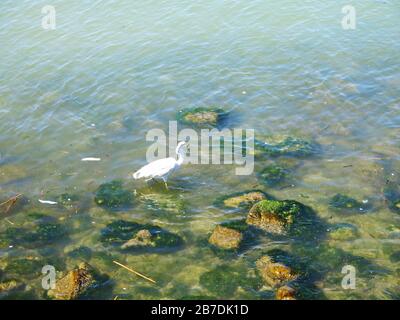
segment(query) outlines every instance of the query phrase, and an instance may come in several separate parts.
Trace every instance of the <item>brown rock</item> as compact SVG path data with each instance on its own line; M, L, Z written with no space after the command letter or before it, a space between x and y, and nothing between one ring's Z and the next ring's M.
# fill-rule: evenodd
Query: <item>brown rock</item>
M293 271L291 268L281 263L277 263L272 261L272 259L268 256L262 256L256 263L257 268L264 281L269 285L275 287L296 279L297 275Z
M121 246L122 249L126 249L131 247L146 246L154 246L154 244L152 240L152 237L151 232L145 229L143 230L138 231L134 238L131 239L125 243Z
M3 293L7 293L15 289L19 286L17 282L14 280L9 281L0 283L0 294Z
M294 201L290 200L285 200L281 201L275 200L263 200L253 205L253 206L250 210L246 220L247 224L253 225L268 232L281 235L286 234L289 228L293 223L295 219L300 213L300 204Z
M251 206L251 205L267 198L266 197L262 192L255 191L251 191L251 192L246 193L228 198L223 201L224 205L231 208L236 208L240 206Z
M190 113L185 116L185 120L195 123L200 124L205 124L209 123L212 124L216 124L218 120L218 116L219 116L217 112L209 111L202 111L204 112L199 112L191 114L192 113Z
M48 292L48 295L53 298L59 300L72 300L77 298L85 292L89 287L93 285L95 281L89 265L85 263L81 263L79 267L67 273L66 275L56 282L56 288Z
M218 225L214 230L212 234L209 239L209 243L223 249L236 249L238 248L243 237L241 233L239 231Z
M286 285L279 288L278 289L276 293L276 299L279 300L296 300L295 296L296 290L291 287Z

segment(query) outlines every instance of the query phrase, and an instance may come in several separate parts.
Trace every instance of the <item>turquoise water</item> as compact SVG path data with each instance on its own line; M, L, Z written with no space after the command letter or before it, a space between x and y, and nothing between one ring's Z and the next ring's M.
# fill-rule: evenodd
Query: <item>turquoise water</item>
M399 35L400 5L397 1L360 1L353 3L358 13L356 30L342 30L342 7L350 1L204 1L197 3L190 1L51 1L57 12L57 30L42 30L42 8L48 1L5 1L0 4L0 196L1 202L21 192L29 202L1 216L0 231L4 234L9 227L35 227L26 215L33 211L51 215L68 228L69 239L44 248L5 247L0 250L0 267L5 268L12 259L31 257L45 262L62 260L58 271L66 271L78 262L65 257L72 249L85 245L97 252L113 254L122 262L158 280L155 286L114 265L94 260L89 263L109 276L112 286L102 291L101 298L154 299L178 299L185 296L211 294L199 282L200 275L227 260L214 252L203 242L216 224L227 219L245 217L245 213L222 210L213 204L217 197L254 188L263 190L280 199L294 199L312 207L320 220L328 224L349 223L358 229L358 238L344 241L324 239L310 243L287 239L278 242L265 235L261 242L231 259L233 264L246 264L250 270L258 251L277 248L287 251L314 266L318 275L311 298L393 299L399 297L399 266L394 254L399 250L400 216L389 209L383 193L388 180L397 187L400 180L400 95ZM168 121L175 119L177 111L185 107L217 105L232 113L231 126L255 129L256 134L287 134L312 139L323 147L320 155L306 159L297 159L288 188L265 187L257 178L257 174L270 160L256 160L255 175L238 177L230 166L184 166L170 181L171 193L187 203L184 214L159 214L140 205L125 211L111 212L98 207L92 200L99 184L121 178L129 190L144 188L145 184L132 181L130 174L145 164L145 153L150 144L145 139L146 132L154 128L168 129ZM117 218L158 225L180 234L185 240L185 246L176 252L159 253L124 254L103 246L98 239L100 229ZM315 259L315 248L329 246L366 260L372 265L360 273L356 290L344 290L340 287L342 260L334 261L325 269ZM341 192L360 201L368 199L374 209L364 214L349 215L332 212L328 206L329 198ZM39 276L32 278L20 276L19 280L25 285L14 293L17 297L44 298ZM66 192L80 195L77 207L69 208L40 204L37 199L53 200ZM227 298L269 298L272 288L263 288L264 293L239 291ZM103 161L86 163L80 161L83 157L99 157Z

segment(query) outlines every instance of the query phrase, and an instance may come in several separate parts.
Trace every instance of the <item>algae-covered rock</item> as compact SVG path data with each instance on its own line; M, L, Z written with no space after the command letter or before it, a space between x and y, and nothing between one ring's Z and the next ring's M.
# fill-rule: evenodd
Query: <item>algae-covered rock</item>
M331 198L329 202L329 207L334 210L339 212L350 213L362 212L367 210L369 209L369 205L358 201L355 199L345 195L341 194L337 194Z
M277 289L276 295L276 299L279 300L296 300L295 293L296 295L296 290L293 288L287 285L286 285Z
M253 225L266 231L275 234L286 234L295 219L301 212L301 204L295 201L289 200L285 200L281 201L277 200L264 200L257 203L250 209L246 222L251 225Z
M77 259L85 261L89 261L91 259L92 255L92 251L89 247L83 246L81 246L72 250L67 253L67 256L73 259Z
M4 282L2 282L0 284L0 296L1 298L1 294L7 293L15 289L19 286L17 282L18 281L12 280Z
M279 286L294 280L299 276L289 267L282 263L276 262L269 256L263 256L257 260L256 265L258 271L265 282L272 287Z
M239 231L222 226L218 225L214 230L212 234L209 239L209 243L220 248L229 250L230 249L238 249L243 238L243 236Z
M12 245L10 240L6 238L2 235L0 235L0 249L5 249Z
M120 247L120 249L157 248L170 248L179 246L183 244L183 239L177 235L157 226L145 224L141 224L133 222L121 220L117 220L109 224L103 229L101 231L100 241L105 245L110 245Z
M215 206L230 208L251 208L252 205L260 201L269 198L263 191L257 190L247 190L249 191L244 191L221 197L215 202Z
M204 273L200 276L200 284L212 294L217 296L225 298L233 295L239 287L250 290L258 290L261 286L260 279L257 275L250 272L242 266L221 265L216 267L211 270Z
M11 164L5 164L0 166L0 184L7 184L17 182L26 178L30 175L29 174L25 167L18 165L10 163Z
M397 213L400 213L400 199L398 199L392 202L390 202L389 208L393 211Z
M140 201L145 205L146 209L153 211L158 215L165 213L166 214L183 215L187 213L187 205L183 198L179 195L169 194L149 193L140 195Z
M61 238L65 236L67 232L66 228L63 225L54 223L44 223L39 225L34 233L34 239L39 241L42 242L50 242Z
M246 221L246 219L234 219L236 220L232 220L226 221L221 223L220 226L235 230L236 230L242 233L246 232L249 228L249 226Z
M17 278L24 277L31 279L36 277L40 275L42 268L45 264L39 258L35 257L29 257L25 258L15 259L8 261L7 265L4 270L5 274L9 277Z
M184 296L177 300L190 300L194 301L203 300L217 300L217 298L213 296L203 295L188 295Z
M392 212L399 213L400 213L400 188L399 183L392 181L388 180L384 189L384 195L389 208Z
M227 114L223 109L216 107L197 107L193 108L189 108L178 111L177 119L180 123L192 126L205 128L212 127L218 127L222 122L226 118Z
M22 291L23 287L24 289L24 284L20 283L15 280L7 280L9 281L0 282L0 300L3 299L19 299L19 300L24 298L23 296L21 297L15 296L16 293Z
M70 207L76 204L79 200L79 196L75 194L65 193L62 194L57 197L57 202L61 205L62 205L66 207Z
M146 229L142 229L144 230L139 230L134 237L123 244L122 243L121 249L125 249L133 247L154 247L155 243L152 239L152 235L150 231Z
M96 283L92 268L86 263L82 263L76 268L68 273L60 279L56 281L56 288L48 291L48 295L52 298L58 300L73 300L79 298L83 294L91 287Z
M329 232L329 238L333 240L338 240L343 241L356 239L358 236L357 229L355 226L347 224L339 224L339 225L332 227L332 228Z
M288 171L286 170L280 166L272 164L265 167L258 175L258 179L264 184L268 186L274 186L282 182L286 179Z
M261 139L255 139L255 153L256 155L281 156L306 157L318 153L318 145L314 142L298 138L285 135L277 135L275 136L271 136Z
M392 253L389 258L392 263L396 263L400 262L400 251L395 251L397 252Z
M100 206L112 209L116 209L120 208L129 207L133 204L134 199L134 195L131 191L124 189L121 181L114 180L110 182L100 185L96 192L95 199L95 203Z
M3 237L8 241L9 245L19 245L23 247L30 248L38 247L54 243L55 241L59 241L65 239L67 235L67 230L64 226L60 224L47 222L43 222L33 226L32 230L30 229L11 227L6 230Z

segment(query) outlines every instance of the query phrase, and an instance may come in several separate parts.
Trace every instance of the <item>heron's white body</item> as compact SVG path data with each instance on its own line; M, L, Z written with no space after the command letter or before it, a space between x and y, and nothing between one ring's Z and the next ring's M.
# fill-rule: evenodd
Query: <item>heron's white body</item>
M160 179L166 182L170 174L178 169L182 164L184 160L184 151L183 147L187 144L184 142L180 142L177 147L176 151L178 159L172 157L156 160L146 165L132 175L134 179L139 179L143 178L147 180L156 179Z

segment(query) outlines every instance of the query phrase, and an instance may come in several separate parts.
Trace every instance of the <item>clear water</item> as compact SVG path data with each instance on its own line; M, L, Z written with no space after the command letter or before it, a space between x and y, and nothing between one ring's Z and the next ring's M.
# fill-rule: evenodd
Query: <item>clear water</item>
M322 271L316 285L319 289L312 298L394 299L400 295L399 266L390 256L399 250L400 216L389 210L382 192L387 180L400 182L400 94L399 36L400 2L393 0L369 0L356 2L357 30L342 30L342 8L349 1L241 1L209 0L198 2L184 0L174 1L51 1L57 11L57 30L49 31L41 28L41 9L49 1L3 0L0 5L0 196L2 200L20 192L30 200L26 207L1 216L0 231L26 225L26 212L36 211L52 215L69 228L70 240L46 248L7 248L0 251L1 266L18 257L63 258L66 252L82 245L113 254L122 262L157 280L157 285L153 285L112 264L90 263L109 276L113 286L102 293L102 298L167 299L209 294L199 283L199 275L225 262L202 242L217 223L231 218L244 217L245 213L228 213L212 205L216 197L253 188L262 189L281 199L294 199L312 207L320 219L330 224L350 223L358 228L358 239L347 241L318 240L314 242L276 241L265 236L260 243L232 259L233 263L248 263L251 269L253 256L261 249L277 248L288 251L312 264L315 247L328 245L369 261L374 267L359 273L356 290L342 290L341 285L341 263ZM152 128L165 129L182 107L218 105L235 114L235 126L255 129L257 133L287 134L311 137L324 147L320 156L299 161L292 177L293 188L268 188L260 184L255 175L239 178L229 166L186 166L170 180L171 191L188 202L187 212L182 216L158 214L140 206L121 212L111 212L98 208L93 201L93 193L100 184L116 178L123 179L131 190L145 186L130 180L130 174L144 164L147 146L145 135ZM185 247L177 252L161 254L123 254L104 248L98 240L100 229L116 218L157 224L185 237ZM332 212L328 206L329 198L337 193L344 193L359 200L370 199L375 209L365 214L345 215ZM78 211L40 204L37 199L52 199L65 192L77 193L81 196ZM29 285L16 293L19 297L44 298L39 278L19 280ZM238 292L229 298L266 298L271 290L266 288L266 294ZM87 156L103 158L101 162L84 163L79 160ZM256 171L261 170L266 162L256 162ZM67 259L65 270L76 263Z

